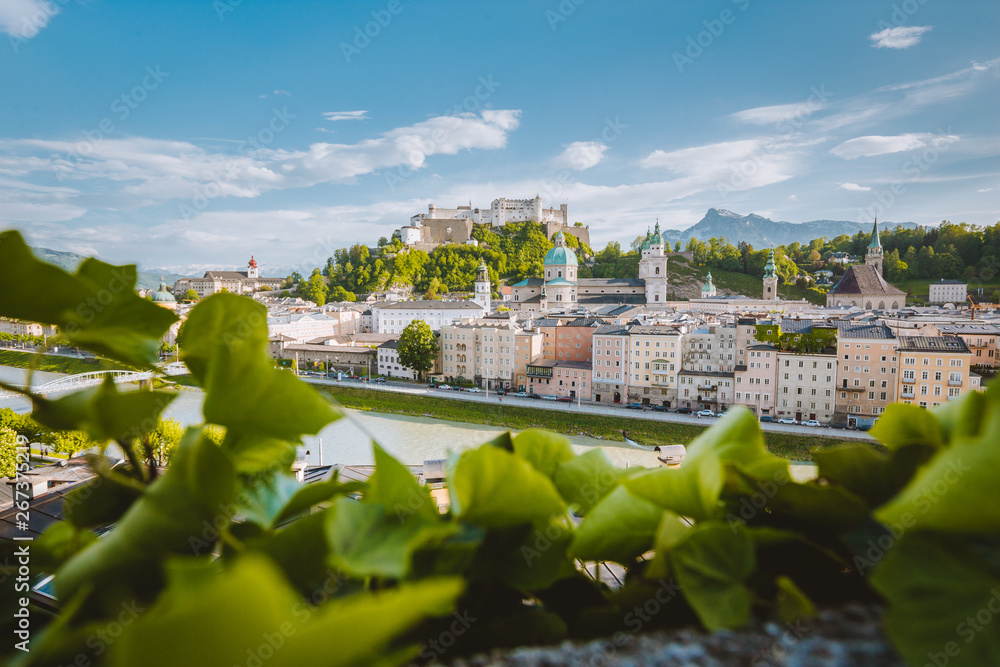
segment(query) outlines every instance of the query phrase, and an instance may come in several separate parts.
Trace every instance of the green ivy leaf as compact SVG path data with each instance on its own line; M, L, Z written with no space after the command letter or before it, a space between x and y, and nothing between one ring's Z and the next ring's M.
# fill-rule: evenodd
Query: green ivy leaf
M577 575L577 571L567 553L574 534L572 529L558 518L534 525L520 525L512 528L491 530L482 546L477 566L481 570L487 572L501 582L521 591L528 592L546 589L559 580Z
M526 523L534 523L565 511L565 505L551 480L538 471L522 458L497 447L484 446L463 453L455 464L449 485L453 500L453 509L458 517L466 522L487 527L503 527Z
M871 434L892 451L908 445L925 445L942 448L945 444L943 429L935 414L922 407L898 403L889 405L871 429Z
M109 376L101 385L76 392L52 401L39 396L32 396L34 407L32 415L36 422L56 430L83 430L100 443L112 440L128 445L156 428L161 413L176 397L176 392L156 391L135 391L119 392L113 380Z
M637 474L623 479L622 484L635 496L678 514L698 520L706 520L718 514L720 509L719 497L723 487L723 472L722 465L718 458L709 453L692 460L686 460L679 468L661 468Z
M222 292L206 298L192 310L179 339L182 357L194 376L207 392L203 409L206 421L227 427L224 446L244 458L261 449L268 455L260 457L261 468L267 460L273 460L284 444L284 455L288 457L303 434L314 434L340 416L320 394L288 372L274 368L266 352L267 336L265 307L246 297Z
M457 530L457 525L416 515L401 517L379 504L357 501L342 497L335 501L327 522L327 536L334 565L356 577L377 576L401 579L409 575L413 554L417 549L441 542Z
M560 494L569 504L573 505L581 516L585 516L595 504L614 490L618 485L623 471L614 466L602 449L594 449L558 465L553 479Z
M805 593L798 587L792 579L786 576L778 576L775 581L778 591L776 603L778 616L782 621L789 622L804 618L813 618L817 612L815 606Z
M282 523L318 504L329 500L339 495L348 495L360 492L367 488L364 482L351 482L343 483L339 482L336 470L331 480L304 485L300 485L298 489L284 506L274 522L276 524Z
M375 664L390 651L390 642L425 618L449 614L463 586L457 579L439 579L401 586L393 591L361 594L335 600L319 608L306 607L268 560L248 556L195 586L173 581L156 606L145 613L111 646L109 664L123 666L141 664L147 667L174 667L178 665L223 665L246 664L252 657L271 667L299 667L317 662L317 656L323 656L323 664L335 667Z
M439 511L427 488L419 483L412 472L378 445L373 443L375 463L375 472L369 480L365 501L380 504L389 512L401 519L412 514L418 514L431 519L438 519Z
M724 462L734 462L749 470L762 475L774 474L787 469L787 461L774 456L767 449L759 423L755 415L743 406L732 406L717 423L697 437L687 448L687 453L681 467L699 462L705 457L712 457Z
M63 508L66 521L79 528L91 528L109 525L118 521L121 517L143 493L145 488L141 483L123 471L109 468L107 459L95 456L90 459L90 467L97 475L95 479L87 485L73 489L65 497Z
M539 429L529 429L514 437L512 441L515 453L527 461L540 472L550 478L554 478L557 469L561 464L573 460L575 456L568 437Z
M138 587L156 587L159 569L167 556L176 554L203 555L209 552L217 534L216 526L228 524L235 512L235 472L232 464L223 452L196 429L187 432L179 444L171 465L128 510L114 530L73 557L57 574L55 584L59 599L68 599L85 585L93 584L98 592L105 586L118 585L125 582Z
M594 506L576 530L570 550L573 557L591 561L609 560L629 565L634 559L650 549L664 510L656 505L633 495L626 487L620 486Z
M753 543L744 527L712 521L696 525L683 541L675 545L670 555L670 561L683 594L705 627L710 630L741 627L750 622L751 594L743 583L756 567Z
M887 554L871 578L872 585L888 600L889 607L884 620L886 633L906 661L912 665L937 664L959 667L975 667L1000 664L1000 633L997 628L996 610L1000 609L1000 574L995 565L991 567L969 543L950 535L927 533L914 533L903 536Z
M813 457L818 465L818 477L840 485L866 501L869 507L877 507L889 500L905 486L918 470L934 453L934 447L923 445L903 446L893 451L888 458L878 454L867 444L846 444L813 450Z
M152 368L157 360L159 339L177 319L174 313L140 297L135 292L137 273L135 266L113 266L92 258L85 260L72 275L58 267L37 260L17 231L0 232L0 293L5 294L0 309L0 316L15 318L57 326L70 343L139 368Z

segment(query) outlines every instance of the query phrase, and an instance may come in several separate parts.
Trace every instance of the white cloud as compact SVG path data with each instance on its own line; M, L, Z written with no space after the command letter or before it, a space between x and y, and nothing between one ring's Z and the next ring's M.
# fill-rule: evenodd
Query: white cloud
M602 142L592 141L577 141L566 145L564 151L554 159L554 164L559 167L563 167L578 170L585 170L595 166L603 160L608 145Z
M920 42L924 34L931 30L933 26L902 26L894 28L888 28L870 35L869 38L872 42L873 48L881 48L904 49L914 46Z
M40 30L45 28L51 18L59 13L59 8L47 0L3 0L0 4L0 31L18 39L30 39L37 35Z
M325 112L322 114L325 119L334 122L344 120L359 120L368 118L368 110L357 110L355 111L341 111Z
M864 186L854 183L846 182L838 185L838 189L856 192L866 192L871 191L871 187Z
M787 199L790 201L797 201L798 199L797 195L793 194L789 195L788 194Z
M949 145L959 139L954 135L938 135L927 133L909 133L904 135L887 136L873 135L860 137L846 141L832 148L830 152L844 159L851 160L861 157L868 157L895 153L913 150L924 147L933 141L935 145Z
M774 125L794 119L801 118L807 118L813 113L826 107L826 103L809 101L809 102L767 106L753 108L730 114L735 120L744 123L758 125Z

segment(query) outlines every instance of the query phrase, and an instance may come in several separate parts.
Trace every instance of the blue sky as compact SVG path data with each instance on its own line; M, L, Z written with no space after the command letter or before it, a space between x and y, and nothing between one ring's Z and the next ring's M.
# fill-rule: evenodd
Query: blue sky
M0 15L0 226L21 228L33 244L158 267L193 268L242 264L251 251L270 265L320 264L335 248L388 235L429 204L488 206L495 197L525 198L540 194L547 205L569 204L571 218L589 224L596 246L614 239L627 242L657 218L665 227L687 228L713 207L797 222L817 219L882 220L992 224L1000 220L1000 5L993 0L803 3L732 0L669 2L574 0L483 2L399 0L332 2L217 0L110 3L104 0L2 0Z

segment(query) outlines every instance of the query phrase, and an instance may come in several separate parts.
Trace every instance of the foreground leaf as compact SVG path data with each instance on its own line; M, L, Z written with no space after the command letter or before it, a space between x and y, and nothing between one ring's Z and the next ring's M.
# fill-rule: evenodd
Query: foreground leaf
M656 505L633 495L627 488L619 486L591 510L577 529L570 550L572 555L583 560L597 561L608 560L628 564L652 547L654 537L664 512Z
M683 593L705 627L710 630L741 627L750 621L751 595L743 582L753 571L756 565L753 543L744 527L717 522L708 522L695 526L685 539L675 546L669 559Z

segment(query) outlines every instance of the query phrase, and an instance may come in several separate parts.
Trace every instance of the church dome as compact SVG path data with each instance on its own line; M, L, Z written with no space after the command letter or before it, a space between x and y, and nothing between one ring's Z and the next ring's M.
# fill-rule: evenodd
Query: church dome
M650 246L657 245L663 245L664 241L660 231L658 220L652 235L649 240Z
M165 283L162 278L158 290L153 294L152 301L159 303L176 303L175 297L168 291Z
M549 250L544 259L544 265L565 265L578 266L578 261L576 255L573 250L565 246L565 237L561 231L555 234L552 239L555 246Z

